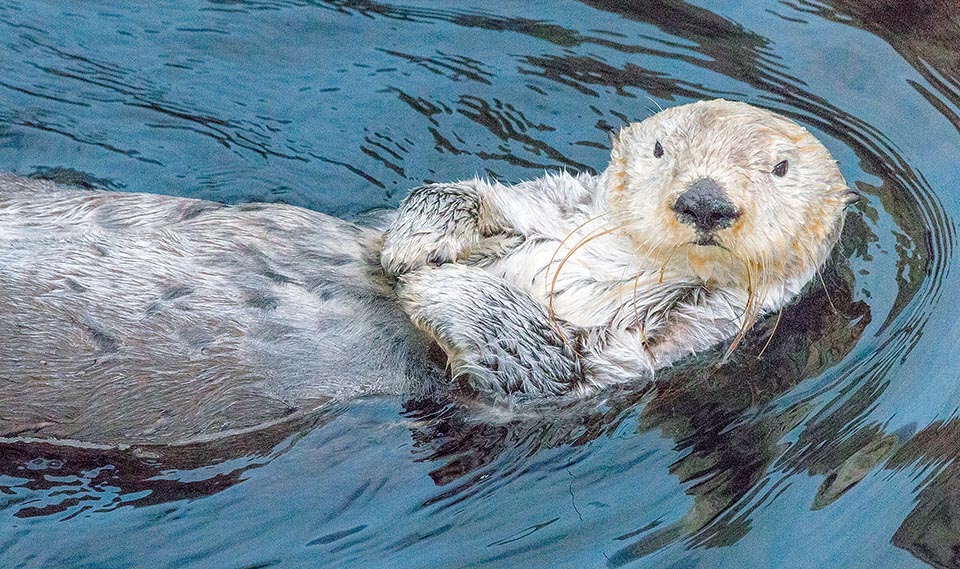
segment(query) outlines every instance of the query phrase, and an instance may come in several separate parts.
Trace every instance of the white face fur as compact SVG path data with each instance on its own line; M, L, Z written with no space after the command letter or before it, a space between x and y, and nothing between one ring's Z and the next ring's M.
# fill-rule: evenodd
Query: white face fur
M625 229L641 255L662 263L675 273L723 286L800 288L822 264L839 235L844 207L852 197L835 163L824 146L802 127L779 115L742 103L714 100L671 108L623 129L614 140L607 198L613 219Z

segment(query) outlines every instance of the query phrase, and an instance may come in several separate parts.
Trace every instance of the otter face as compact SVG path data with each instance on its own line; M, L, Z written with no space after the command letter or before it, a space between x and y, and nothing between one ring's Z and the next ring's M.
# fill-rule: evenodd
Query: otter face
M612 217L631 238L641 256L653 258L674 270L711 284L800 288L823 262L838 237L844 208L852 196L827 149L802 127L777 114L742 103L714 100L671 108L623 129L615 139L608 175L610 181L608 197Z

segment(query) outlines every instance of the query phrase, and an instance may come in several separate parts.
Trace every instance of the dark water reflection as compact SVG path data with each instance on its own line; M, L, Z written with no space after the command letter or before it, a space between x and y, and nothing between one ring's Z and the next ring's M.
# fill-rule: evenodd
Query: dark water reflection
M448 180L486 173L513 181L537 175L545 168L602 169L607 131L667 105L720 96L748 101L791 116L821 136L864 197L847 219L842 243L819 281L786 313L765 351L772 322L759 327L730 363L717 368L718 352L662 373L655 385L635 386L582 402L544 404L507 417L462 401L364 400L241 438L181 448L71 449L19 442L0 447L0 566L461 567L960 567L960 429L954 265L956 157L960 148L960 23L947 0L852 0L689 3L669 0L499 3L481 8L437 2L312 1L206 1L130 8L105 3L0 2L0 168L113 189L177 194L231 201L284 201L345 216L396 202L406 189L427 180Z

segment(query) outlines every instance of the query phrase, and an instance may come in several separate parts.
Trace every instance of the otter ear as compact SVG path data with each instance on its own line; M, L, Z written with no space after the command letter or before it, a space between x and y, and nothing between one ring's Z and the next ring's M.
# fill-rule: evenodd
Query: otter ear
M611 157L616 161L622 161L623 157L623 153L624 139L626 128L616 128L608 131L608 133L610 144Z

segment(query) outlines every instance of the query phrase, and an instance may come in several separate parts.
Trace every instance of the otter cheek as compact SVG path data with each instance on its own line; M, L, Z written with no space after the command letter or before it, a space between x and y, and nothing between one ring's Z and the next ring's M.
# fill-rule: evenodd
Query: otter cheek
M745 203L741 202L736 205L741 213L726 232L730 237L729 241L736 242L741 240L752 230L756 217L756 207L750 202Z
M679 246L693 241L696 237L696 231L688 225L679 220L669 205L664 205L658 213L659 225L656 237L661 241Z

